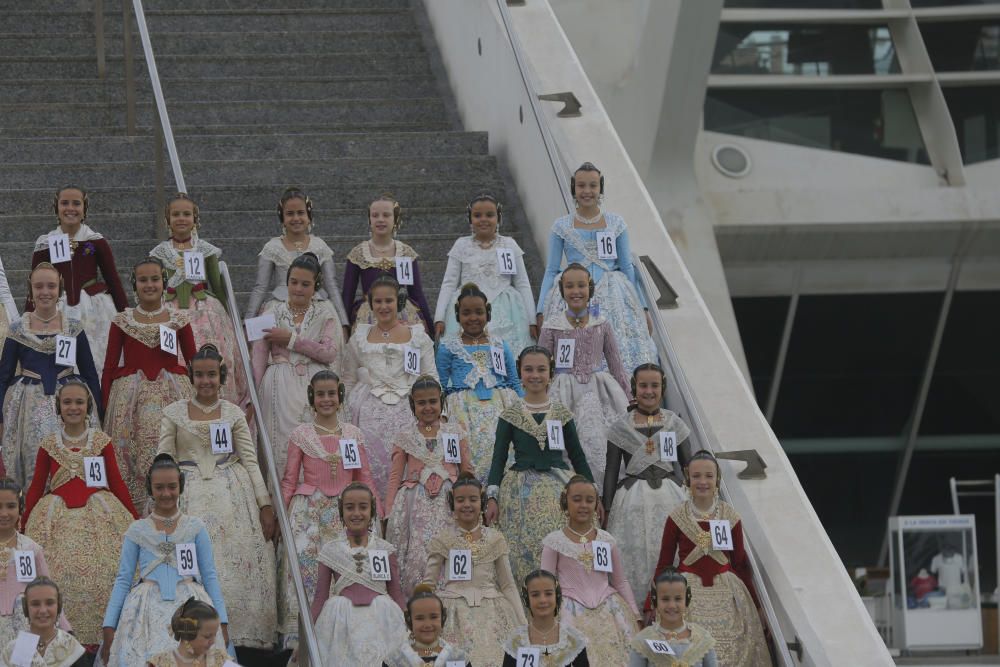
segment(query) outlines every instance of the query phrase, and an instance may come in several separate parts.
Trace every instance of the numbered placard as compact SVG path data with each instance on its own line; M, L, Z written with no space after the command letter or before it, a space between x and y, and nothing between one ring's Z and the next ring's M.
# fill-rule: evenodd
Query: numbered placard
M605 231L597 231L597 253L599 259L612 260L618 258L616 239L615 235L611 232Z
M593 560L593 569L596 571L610 573L613 571L612 558L611 559L612 548L610 543L605 541L596 540L592 542Z
M359 469L362 467L358 442L356 439L340 439L340 450L343 467L348 470Z
M467 662L463 660L456 660L454 661L448 661L445 663L445 667L467 667Z
M472 578L472 552L468 549L450 549L448 559L448 577L449 581L470 581Z
M40 639L40 635L25 631L19 631L12 648L10 662L13 667L31 667L34 663L34 659Z
M53 264L63 263L69 261L71 257L71 248L69 236L64 233L59 234L48 234L48 243L50 262Z
M556 358L555 365L557 369L572 369L574 365L576 339L568 338L560 338L557 342Z
M368 556L372 579L378 581L387 581L391 580L391 575L388 550L370 549L368 552Z
M186 279L188 282L199 282L206 280L205 261L204 254L200 252L192 250L188 250L183 252L183 257Z
M27 583L32 581L38 576L34 552L30 550L16 550L13 556L16 573L16 578L18 582Z
M210 422L210 437L213 454L228 454L233 452L233 438L230 422Z
M678 460L676 431L661 431L658 433L659 439L659 457L661 461L668 462L677 462Z
M440 438L444 446L444 460L446 463L461 464L460 438L458 434L452 433L441 433Z
M104 458L100 456L94 456L90 457L84 457L83 461L84 465L84 479L87 487L94 488L107 488L108 486L106 467Z
M517 271L513 250L507 248L497 248L496 251L497 258L498 272L501 275L516 275Z
M177 331L165 325L161 324L159 327L160 339L160 349L165 352L176 356L178 353Z
M398 283L402 286L412 286L414 283L414 275L413 258L396 256L395 258L396 276Z
M55 361L57 365L68 367L74 367L76 364L76 351L77 339L71 336L57 335L55 341L55 350L56 354Z
M490 353L493 370L497 375L506 376L507 373L504 350L502 346L490 346Z
M409 345L404 345L403 350L404 371L408 374L416 376L420 375L421 363L420 349Z
M709 525L712 541L712 550L730 551L733 549L731 530L731 525L729 520L710 520Z
M195 543L178 543L175 547L175 552L177 571L181 577L194 576L199 575L199 571L197 559L197 548Z
M517 649L516 662L516 667L542 667L540 649L536 647L521 647Z
M226 660L223 664L223 666L221 667L241 667L235 662L230 660Z
M560 420L546 420L546 429L549 449L554 450L565 450L565 442L564 438L563 425Z
M646 639L647 644L653 652L658 654L675 656L676 654L668 642L664 640L650 639Z

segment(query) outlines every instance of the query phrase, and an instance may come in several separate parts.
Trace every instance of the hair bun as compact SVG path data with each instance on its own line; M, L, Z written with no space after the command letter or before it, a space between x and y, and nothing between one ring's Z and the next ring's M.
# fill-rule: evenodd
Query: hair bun
M413 589L411 597L415 596L421 593L429 593L433 594L435 590L433 585L426 583L419 583Z

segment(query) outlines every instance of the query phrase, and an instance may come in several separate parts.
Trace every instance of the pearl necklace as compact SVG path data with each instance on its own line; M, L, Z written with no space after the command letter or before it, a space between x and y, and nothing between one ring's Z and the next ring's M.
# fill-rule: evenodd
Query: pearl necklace
M439 640L438 640L431 644L425 644L411 637L410 643L415 652L421 657L425 657L440 654L441 650L441 645Z
M148 318L153 318L158 316L165 312L166 308L162 303L159 308L153 311L148 311L141 307L141 305L137 305L135 308L136 312Z
M523 401L524 405L532 412L545 412L549 409L551 405L551 401L546 401L539 404L535 404Z
M169 517L165 517L158 514L155 511L150 513L150 517L162 523L167 528L173 527L181 515L181 511L178 509L175 514Z
M320 424L314 422L314 427L326 433L333 435L340 435L342 432L342 428L340 424L335 427L331 429Z
M379 257L386 253L395 254L395 239L387 246L377 246L371 239L368 242L370 253L375 257Z
M717 495L712 504L708 510L703 511L695 505L693 499L690 505L692 514L697 521L707 521L711 519L716 515L718 508L718 498Z
M686 621L682 621L680 628L676 630L669 630L662 627L658 622L656 625L656 629L668 640L675 640L680 638L680 636L688 630L686 623Z
M88 436L88 431L85 429L82 435L75 437L70 436L66 431L64 427L61 430L61 437L64 445L73 445L81 443L87 440Z
M589 541L588 537L593 528L588 529L585 533L581 533L575 530L568 524L566 526L567 530L568 530L579 538L579 544L585 544Z
M206 406L198 401L197 399L191 398L189 403L200 410L205 414L210 414L220 407L221 403L221 399L217 398L215 402L211 406Z
M290 313L293 317L293 319L297 317L304 317L310 307L308 306L302 309L299 309L292 306L290 302L287 305L287 306Z
M582 216L579 212L575 213L575 218L580 224L591 226L599 223L604 214L599 210L597 215L591 218L587 218Z

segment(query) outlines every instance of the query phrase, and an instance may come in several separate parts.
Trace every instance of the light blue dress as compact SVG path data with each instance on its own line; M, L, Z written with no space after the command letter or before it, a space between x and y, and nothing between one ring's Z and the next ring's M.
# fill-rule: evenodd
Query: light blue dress
M561 272L561 264L564 253L568 263L578 262L588 268L595 283L595 292L591 302L591 311L603 316L611 322L625 369L629 374L640 364L657 361L654 343L649 335L644 311L648 306L639 290L634 267L631 260L631 251L625 221L617 214L604 212L606 229L578 229L574 227L574 216L568 215L555 220L550 236L546 270L539 294L538 314L543 312L546 320L565 310L566 305L560 294L557 278ZM598 254L598 232L608 232L614 236L617 259L599 259Z

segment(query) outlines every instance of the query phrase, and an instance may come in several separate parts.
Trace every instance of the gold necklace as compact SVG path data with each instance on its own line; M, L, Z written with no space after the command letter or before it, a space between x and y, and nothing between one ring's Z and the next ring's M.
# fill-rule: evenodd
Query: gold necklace
M217 398L215 402L209 406L206 406L198 401L196 398L192 398L189 402L190 404L200 410L205 414L210 414L220 407L221 403L221 399Z
M293 317L293 319L296 317L304 317L309 308L309 305L302 309L294 308L290 302L287 305L289 311Z
M141 305L136 305L135 311L140 314L147 318L151 319L160 315L166 310L165 306L162 303L159 308L153 311L148 311L144 309Z
M680 638L688 629L686 621L682 621L682 624L680 628L676 630L669 630L663 627L658 623L655 624L656 628L659 632L662 635L668 640L675 640Z
M566 526L567 530L568 530L579 538L579 544L585 544L589 541L588 537L593 528L588 529L584 534L574 530L571 526L567 524Z

